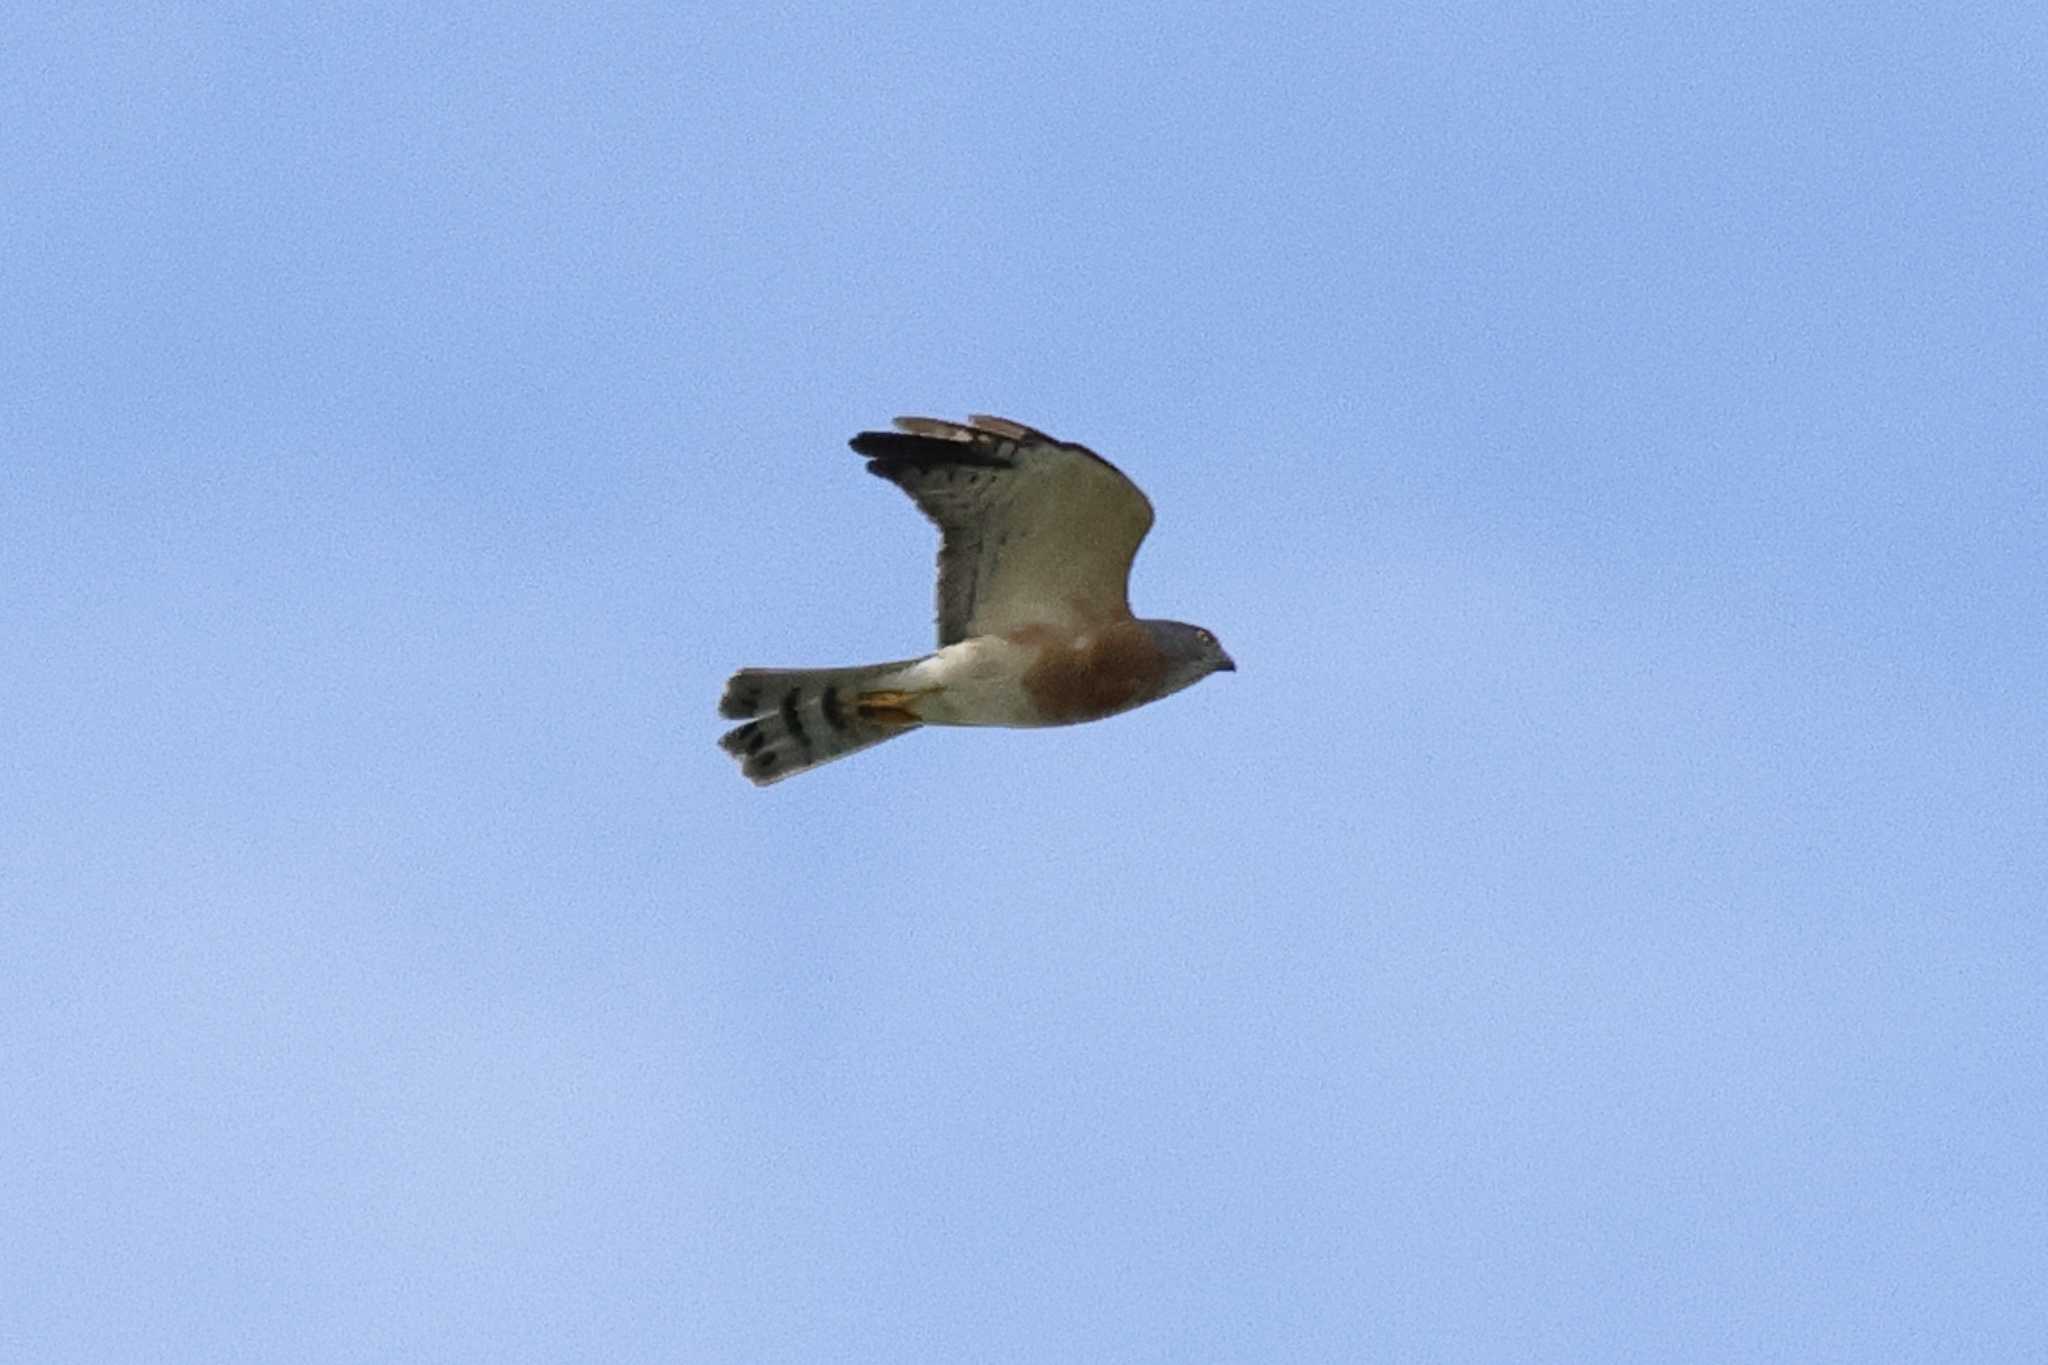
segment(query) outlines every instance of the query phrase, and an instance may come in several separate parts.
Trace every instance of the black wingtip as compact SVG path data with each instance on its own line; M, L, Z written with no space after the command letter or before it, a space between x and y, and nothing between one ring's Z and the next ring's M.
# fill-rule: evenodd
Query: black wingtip
M848 443L852 450L870 459L869 470L883 477L890 477L885 467L928 469L951 465L1009 469L1015 463L1010 459L987 450L981 442L958 441L898 432L864 431L851 438Z

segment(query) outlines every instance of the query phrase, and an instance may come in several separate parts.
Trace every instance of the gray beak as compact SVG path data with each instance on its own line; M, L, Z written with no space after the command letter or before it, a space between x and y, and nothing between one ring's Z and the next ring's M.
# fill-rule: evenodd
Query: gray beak
M1233 660L1226 654L1221 656L1221 661L1217 666L1217 671L1236 671L1236 666Z

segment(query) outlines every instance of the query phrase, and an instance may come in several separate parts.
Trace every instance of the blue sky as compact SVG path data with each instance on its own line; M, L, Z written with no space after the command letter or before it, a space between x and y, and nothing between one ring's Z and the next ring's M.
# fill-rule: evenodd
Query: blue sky
M616 8L57 6L14 19L0 68L0 1091L0 1355L69 1360L2016 1360L2048 1337L2048 930L2048 473L2048 106L2039 8L1500 6ZM1139 479L1160 513L1132 583L1139 610L1213 627L1241 669L1135 715L1056 733L927 732L759 792L715 749L717 691L733 667L902 658L930 640L932 533L842 442L899 412L996 411L1093 444Z

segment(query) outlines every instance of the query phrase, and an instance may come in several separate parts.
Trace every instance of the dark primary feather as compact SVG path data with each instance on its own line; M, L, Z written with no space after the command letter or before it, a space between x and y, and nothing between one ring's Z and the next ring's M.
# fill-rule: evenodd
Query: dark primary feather
M969 466L1001 469L1014 468L1014 460L986 449L981 442L960 441L895 432L867 431L852 437L848 444L856 452L869 458L868 471L895 482L906 472L928 473L948 466Z

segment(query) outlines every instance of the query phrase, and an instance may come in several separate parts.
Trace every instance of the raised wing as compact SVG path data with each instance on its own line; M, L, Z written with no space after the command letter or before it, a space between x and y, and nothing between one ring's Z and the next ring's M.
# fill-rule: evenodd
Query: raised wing
M1004 419L975 414L964 424L919 417L896 418L894 432L864 431L849 442L855 451L869 458L868 470L901 486L942 532L938 588L939 645L977 635L1000 634L1034 624L1079 629L1128 618L1127 577L1139 545L1153 522L1152 508L1142 492L1112 465L1085 448Z

